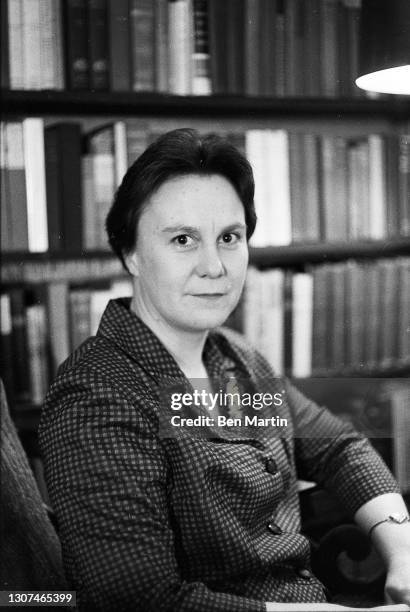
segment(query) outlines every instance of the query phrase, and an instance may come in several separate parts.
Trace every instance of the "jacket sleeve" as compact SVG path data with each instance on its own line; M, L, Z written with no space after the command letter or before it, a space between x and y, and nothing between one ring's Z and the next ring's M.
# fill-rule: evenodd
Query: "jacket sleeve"
M174 551L174 535L168 510L167 489L170 485L167 458L151 423L146 416L149 406L124 398L119 390L109 386L98 374L89 373L76 376L76 382L61 379L52 387L45 405L40 426L40 441L44 458L46 477L52 503L56 513L67 575L84 609L162 611L230 611L263 612L266 608L263 602L211 590L200 582L186 582L181 577Z
M355 514L359 507L374 497L385 493L400 492L398 484L380 456L365 437L356 431L352 426L333 415L326 408L320 407L308 399L287 381L287 394L295 428L295 453L298 476L319 483L337 496L351 514Z

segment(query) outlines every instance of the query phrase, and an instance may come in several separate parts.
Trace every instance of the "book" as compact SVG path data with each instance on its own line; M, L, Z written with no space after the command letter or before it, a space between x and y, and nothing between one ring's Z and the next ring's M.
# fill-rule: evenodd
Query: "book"
M410 236L410 133L399 135L399 206L400 232L402 236Z
M12 323L10 297L8 293L2 293L0 296L0 375L3 381L8 399L11 402L14 398L14 374L12 365L13 357L12 330Z
M49 370L47 344L47 325L46 308L44 303L40 301L37 291L29 290L26 306L27 346L28 352L30 391L30 398L33 403L37 405L42 404L49 385Z
M43 89L51 90L55 88L56 68L55 70L56 50L56 35L55 31L56 25L56 15L53 10L54 0L39 0L39 23L41 24L40 33L40 45L39 49L40 65L40 69L39 86Z
M50 240L50 247L54 250L65 250L70 252L81 251L82 245L82 204L81 181L81 129L80 124L68 122L55 124L46 128L45 135L46 170L47 192L47 207L48 229Z
M338 0L322 0L319 6L320 16L320 91L322 96L327 97L336 97L338 94L338 66L337 49L339 32L338 31L337 22Z
M285 274L283 270L276 269L259 272L260 284L260 293L257 297L260 301L260 307L262 312L262 316L259 343L260 349L262 353L270 363L276 375L279 376L284 374L284 278Z
M89 59L88 36L88 16L86 0L65 0L64 5L64 24L65 28L64 37L65 43L64 43L66 63L66 70L67 88L73 90L86 90L90 88Z
M5 192L6 197L5 206L9 213L8 218L10 230L10 237L9 235L11 249L17 251L28 251L31 245L29 237L28 208L28 202L27 197L28 191L28 187L26 183L26 170L23 135L23 127L22 122L7 122L5 125L5 163L6 168L5 181Z
M292 278L292 367L291 372L292 376L297 378L310 376L312 372L312 341L313 319L313 276L309 273L295 273Z
M155 46L154 3L150 0L130 0L130 31L131 53L131 86L134 91L153 91L155 87Z
M192 0L169 0L168 5L168 63L169 75L168 87L169 93L184 95L190 94L192 89L192 61L193 39L193 23Z
M396 389L392 390L391 395L391 412L393 447L393 470L402 493L408 493L410 490L410 413L409 409L410 397L410 389L408 383L403 382L399 387L399 383Z
M43 252L48 250L47 210L46 193L45 161L44 148L44 123L42 119L38 118L26 118L23 123L24 163L25 167L26 179L27 216L28 226L28 246L30 252Z
M210 62L209 35L208 18L208 0L193 0L193 34L194 42L192 60L192 93L196 95L208 95L212 93Z
M321 186L324 224L324 237L326 241L332 242L343 241L347 239L347 185L348 181L347 176L347 153L346 142L343 137L326 135L321 137L321 148L322 182Z
M69 293L69 317L70 323L69 328L71 351L73 351L81 345L90 335L91 330L90 311L90 298L91 294L89 288L74 288Z
M107 0L88 0L88 43L89 73L89 85L91 90L101 91L102 90L108 90L109 84L109 71L108 24L108 15Z
M0 122L0 198L1 206L0 229L0 234L1 246L3 251L9 251L13 249L12 238L12 227L10 201L8 191L7 180L8 182L6 155L6 125L4 122Z
M292 239L291 214L290 178L289 159L289 135L286 130L267 130L267 142L268 146L265 159L266 167L266 175L265 179L268 183L267 216L267 244L278 245L287 245L291 243Z
M28 401L30 397L29 374L28 344L27 337L27 327L25 314L26 306L26 297L25 290L20 287L11 287L8 292L10 299L12 330L12 336L13 358L12 362L14 377L14 394L15 398L21 401Z
M9 45L8 49L9 59L9 73L10 87L13 89L25 89L25 83L23 53L23 0L7 0L8 34L8 39Z
M109 44L109 71L110 89L113 91L131 91L131 49L129 20L130 12L129 0L117 0L114 2L108 2Z
M383 239L386 235L386 226L387 222L386 215L386 178L385 169L386 171L385 156L384 141L381 135L377 134L372 134L368 136L369 150L369 197L370 201L369 214L369 237L373 239Z
M10 43L9 38L9 27L8 4L8 0L0 0L0 51L1 55L0 64L0 86L5 89L9 88L11 84L10 81L10 58L9 47Z
M155 44L154 42L155 52L155 92L164 93L168 91L168 0L154 0L155 4L154 8L155 14L154 24L155 28L154 34Z
M42 49L41 29L42 25L40 19L40 0L24 0L22 14L23 40L23 44L22 48L23 58L24 88L32 90L41 89L43 76L41 63Z
M259 44L261 33L260 31L261 23L260 13L261 9L261 3L257 0L245 0L244 15L245 24L244 33L244 94L251 96L258 95L260 86L260 64L259 60L260 44ZM212 45L212 34L214 31L214 37L217 38L217 31L213 28L217 28L220 21L215 15L215 26L210 25L211 43L211 61L213 66L212 71L213 80L217 70L219 69L215 52L218 43L218 39ZM214 0L215 4L219 6L218 0ZM223 41L223 32L220 35ZM227 76L225 80L227 83Z
M277 4L277 0L259 0L260 6L256 18L260 20L259 27L259 36L256 41L258 53L258 64L252 68L259 71L259 79L257 94L265 96L275 96L277 83L275 47L276 45L276 32ZM236 40L242 45L242 38L236 34Z
M47 283L46 287L48 334L50 349L50 372L53 377L56 375L58 368L61 364L70 354L70 340L69 331L70 327L68 307L68 283L63 282L55 282Z
M90 155L90 164L92 173L93 185L94 201L86 204L84 221L92 225L96 244L91 248L108 249L107 238L105 230L105 220L112 203L116 186L115 167L114 138L114 131L113 124L108 124L91 132L86 135L84 145L86 155Z
M323 0L304 0L303 4L304 10L305 38L304 39L305 50L304 57L304 95L311 97L319 97L321 93L321 81L320 83L322 57L320 45L320 6Z

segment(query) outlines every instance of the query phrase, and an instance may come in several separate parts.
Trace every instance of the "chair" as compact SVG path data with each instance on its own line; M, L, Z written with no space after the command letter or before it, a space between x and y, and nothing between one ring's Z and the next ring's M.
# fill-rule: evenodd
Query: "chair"
M64 575L59 539L48 515L15 427L10 417L3 384L0 378L1 424L1 488L0 545L2 553L0 563L0 590L67 590L68 588Z

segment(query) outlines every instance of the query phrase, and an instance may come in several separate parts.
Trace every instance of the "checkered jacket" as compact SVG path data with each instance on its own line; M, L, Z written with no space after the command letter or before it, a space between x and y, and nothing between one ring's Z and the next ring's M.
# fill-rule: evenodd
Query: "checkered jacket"
M46 398L40 425L40 442L44 459L47 484L58 521L67 576L84 609L160 611L263 611L267 602L326 602L323 586L309 571L309 541L301 534L296 478L313 480L329 488L352 513L368 500L380 494L399 491L393 477L368 442L328 412L306 399L285 380L275 379L267 362L236 333L222 329L210 332L203 352L208 374L221 385L228 379L246 380L251 389L284 393L284 405L260 413L288 418L288 427L277 436L271 428L254 428L252 433L229 427L214 428L211 436L195 436L187 426L172 437L161 436L159 425L165 411L158 388L172 380L190 388L177 363L150 329L130 310L126 299L109 302L96 336L85 343L64 363Z

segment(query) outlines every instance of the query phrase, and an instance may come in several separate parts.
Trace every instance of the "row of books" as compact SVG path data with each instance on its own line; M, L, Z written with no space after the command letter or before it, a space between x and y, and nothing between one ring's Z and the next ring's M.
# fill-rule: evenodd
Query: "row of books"
M351 260L342 263L318 265L308 272L298 273L277 269L262 271L250 267L242 303L235 314L232 324L243 331L246 336L267 358L276 372L297 377L316 376L345 373L366 374L410 365L410 258L395 258L364 263Z
M16 401L41 404L50 382L55 375L58 367L74 349L90 336L96 333L102 314L109 300L121 296L130 296L132 292L131 280L118 280L104 283L97 286L72 286L64 282L55 282L29 287L11 287L0 295L0 320L1 342L0 375L4 380L8 397Z
M184 95L232 94L272 96L322 96L327 97L361 95L353 83L357 73L358 39L360 0L45 0L2 0L3 50L5 56L3 86L15 89L53 89L169 92Z
M246 154L253 168L256 186L255 199L258 223L250 244L256 247L325 241L330 242L410 236L410 134L393 135L373 134L352 138L339 136L266 129L250 129L245 132L227 133L227 138ZM1 153L0 159L2 200L1 238L4 251L52 252L108 249L104 221L125 171L159 133L150 132L136 121L117 121L83 134L81 123L65 122L46 126L40 117L0 123Z

